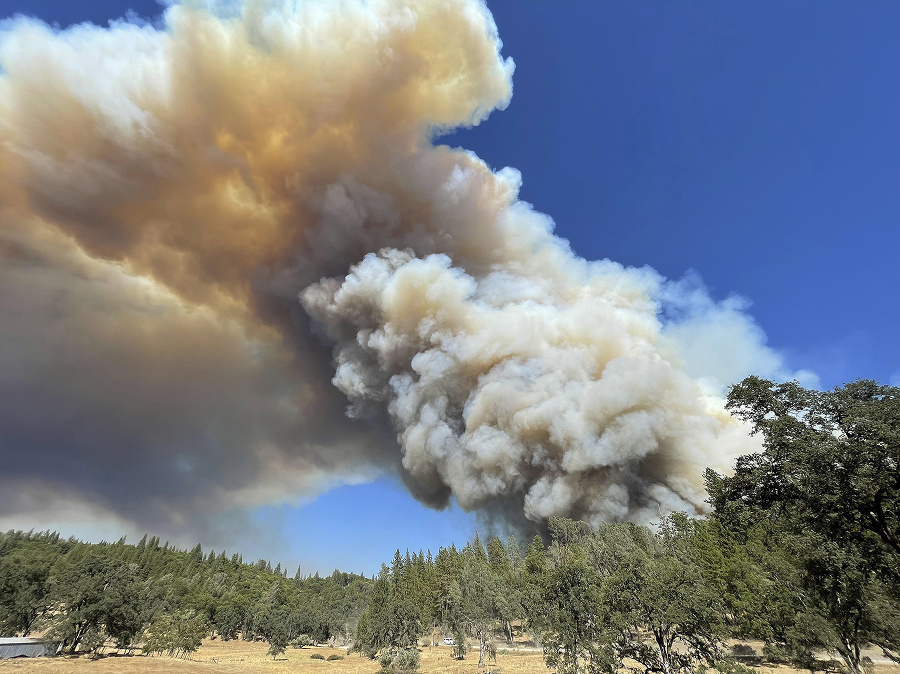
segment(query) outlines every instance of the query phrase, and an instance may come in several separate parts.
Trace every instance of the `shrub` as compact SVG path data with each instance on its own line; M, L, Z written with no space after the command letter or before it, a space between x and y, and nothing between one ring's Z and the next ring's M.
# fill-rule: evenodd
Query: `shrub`
M371 660L375 660L378 654L376 649L368 645L363 646L358 643L354 643L349 650L349 654L355 652L359 653L361 657L365 657Z
M305 634L300 634L290 641L290 646L293 648L301 648L308 647L313 645L313 640L309 635Z
M714 671L720 674L755 674L755 670L734 660L730 656L717 661L714 666ZM695 671L699 674L709 674L712 670L706 665L701 663Z
M754 649L750 646L746 644L736 644L731 647L732 656L736 658L751 658L756 656Z
M380 665L383 672L389 672L391 668L394 658L393 654L388 651L384 651L378 655L378 661Z
M325 660L325 656L319 653L314 653L310 655L310 659L321 660Z
M401 649L397 654L393 662L395 672L413 672L417 670L419 666L419 652L414 648L409 649Z
M333 661L342 660L344 659L342 655L336 654L331 654L325 659L328 661Z
M766 644L763 649L763 655L766 660L773 663L781 664L785 664L789 662L791 658L790 653L788 650L776 644Z

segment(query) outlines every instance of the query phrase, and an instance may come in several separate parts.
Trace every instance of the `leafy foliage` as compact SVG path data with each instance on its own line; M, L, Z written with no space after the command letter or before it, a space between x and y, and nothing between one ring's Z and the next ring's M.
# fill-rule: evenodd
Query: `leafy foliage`
M691 671L700 663L713 664L721 659L720 641L725 635L723 605L713 583L706 576L691 549L692 528L684 518L676 517L665 522L657 534L629 525L610 525L602 529L596 539L607 566L600 569L603 576L602 601L606 609L607 623L614 632L610 643L618 664L628 657L642 664L646 671L663 673ZM650 640L643 639L644 631L649 632Z
M0 539L0 636L11 636L20 632L26 637L39 619L46 615L52 605L50 579L52 559L44 543L52 545L58 544L58 534L43 534L18 546L11 546L9 539Z
M415 672L419 667L420 658L418 650L414 648L408 648L399 650L393 661L394 671L400 673Z
M191 612L179 612L175 614L160 614L148 627L144 636L143 647L145 652L159 654L167 654L171 657L187 657L200 647L202 639L208 634L209 628L204 618Z
M806 389L793 382L778 385L758 377L749 377L731 389L727 406L763 436L765 452L740 457L733 477L708 476L712 501L718 513L743 510L747 514L764 512L781 517L831 540L849 539L892 566L900 552L900 388L863 380L824 393Z
M793 382L779 385L750 376L730 391L728 406L763 436L765 452L738 458L735 474L729 478L707 471L707 485L718 521L749 547L761 535L766 538L766 551L756 556L784 598L769 624L769 651L802 666L812 667L817 648L837 652L849 672L862 672L861 647L872 641L895 659L900 651L900 624L897 620L900 595L900 396L900 389L861 380L827 392L810 391Z

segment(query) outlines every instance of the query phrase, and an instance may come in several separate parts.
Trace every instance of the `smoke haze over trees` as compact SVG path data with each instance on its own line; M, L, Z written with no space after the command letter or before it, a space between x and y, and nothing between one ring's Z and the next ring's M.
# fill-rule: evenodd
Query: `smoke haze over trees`
M48 534L9 533L0 537L0 629L7 635L46 629L70 650L96 650L106 645L173 655L194 651L203 636L267 640L273 658L287 647L339 639L386 667L414 668L416 646L453 634L457 658L477 657L482 667L498 657L498 646L528 637L542 645L547 665L563 674L591 674L618 670L628 658L646 671L673 674L712 664L727 672L738 666L727 658L726 638L764 640L764 658L818 671L829 666L822 656L835 656L849 674L864 673L863 649L874 644L888 657L900 662L900 556L895 544L900 475L900 389L861 380L825 393L750 377L731 389L727 404L764 436L765 452L740 457L733 476L706 473L714 512L706 518L677 513L650 527L633 523L592 523L552 517L547 542L536 536L527 546L493 537L485 545L477 535L465 546L396 554L372 580L336 571L328 578L288 578L286 571L263 560L250 566L234 555L175 550L146 537L137 544L85 544Z
M118 649L185 658L207 638L265 640L273 659L290 647L340 641L398 673L417 668L417 646L452 635L455 656L490 668L505 644L531 638L558 674L600 674L636 661L646 673L743 672L725 653L726 639L763 641L766 660L817 670L832 656L848 674L865 673L864 648L875 646L895 661L900 652L900 389L863 380L822 392L813 373L791 371L737 298L716 299L696 276L669 280L653 269L579 257L546 216L521 199L522 175L439 141L449 132L478 125L511 102L515 67L482 0L237 1L171 2L156 23L132 19L61 29L21 16L0 22L0 514L3 527L75 517L124 530L162 533L136 543L86 543L48 531L0 533L0 635L48 634L72 653ZM337 571L324 578L210 551L206 541L250 539L271 524L252 519L261 506L289 503L388 475L428 508L461 507L511 538L481 537L432 551L400 548L373 578Z

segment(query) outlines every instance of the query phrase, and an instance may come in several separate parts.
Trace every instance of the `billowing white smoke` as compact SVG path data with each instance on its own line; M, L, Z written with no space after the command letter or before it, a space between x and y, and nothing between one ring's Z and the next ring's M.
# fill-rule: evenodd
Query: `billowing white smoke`
M519 176L512 168L494 172L473 154L431 143L436 131L476 124L511 100L513 63L502 57L494 20L479 0L382 0L298 3L284 0L170 6L159 27L118 21L107 28L83 25L61 32L24 18L0 26L0 394L6 414L0 422L0 447L4 460L0 512L27 508L16 494L41 483L155 528L195 521L202 515L291 497L396 468L419 499L440 507L454 496L461 505L539 522L556 513L592 519L648 518L663 509L703 507L703 467L727 468L735 454L756 446L721 408L721 386L756 369L777 377L782 363L736 303L715 304L697 283L667 283L652 271L578 259L552 231L552 221L518 200Z
M657 316L660 279L648 270L629 270L609 261L590 263L577 259L543 227L542 217L514 204L502 217L509 235L530 243L530 254L473 277L442 253L417 258L412 250L386 249L368 256L341 280L327 279L305 290L301 297L308 312L326 326L330 338L337 342L335 385L350 399L349 416L363 415L370 406L386 405L398 432L405 468L419 497L443 506L452 494L467 511L513 500L534 523L559 514L593 521L658 517L660 509L697 511L705 498L699 476L704 466L727 467L737 452L751 449L745 432L712 401L703 399L697 383L673 364L674 354L665 355Z

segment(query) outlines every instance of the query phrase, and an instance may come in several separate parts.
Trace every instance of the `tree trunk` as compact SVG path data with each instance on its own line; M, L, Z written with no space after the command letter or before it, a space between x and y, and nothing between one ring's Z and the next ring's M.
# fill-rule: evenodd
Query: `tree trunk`
M852 645L845 645L845 647L837 649L841 657L848 669L853 674L863 674L861 665L860 650L857 644Z
M669 645L663 633L654 630L654 635L658 646L663 674L672 674L671 661L671 653Z
M87 630L86 625L81 627L77 627L75 633L71 647L70 653L74 654L80 642Z
M486 649L486 637L485 633L482 629L478 629L477 633L480 643L480 655L478 665L478 667L485 667L485 662L484 658Z
M573 664L574 674L578 674L578 646L577 633L573 638L573 654L572 652L573 660Z

